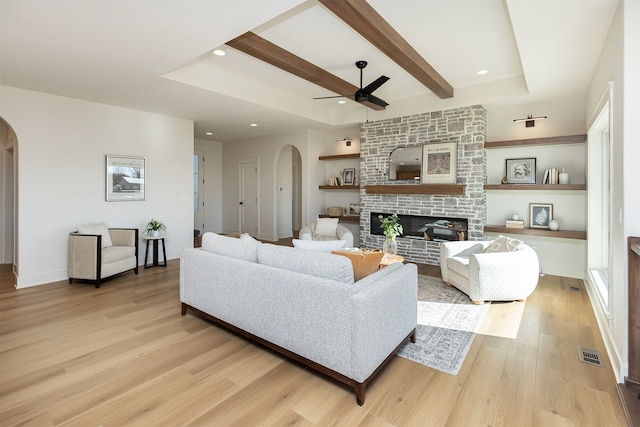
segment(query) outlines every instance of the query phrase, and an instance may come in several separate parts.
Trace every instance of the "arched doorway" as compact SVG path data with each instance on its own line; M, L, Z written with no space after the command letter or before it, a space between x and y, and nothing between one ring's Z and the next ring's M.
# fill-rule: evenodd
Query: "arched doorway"
M296 235L301 226L302 218L302 159L299 151L294 145L287 145L280 150L276 159L275 166L275 188L276 192L275 197L275 215L276 235L279 239L292 237Z

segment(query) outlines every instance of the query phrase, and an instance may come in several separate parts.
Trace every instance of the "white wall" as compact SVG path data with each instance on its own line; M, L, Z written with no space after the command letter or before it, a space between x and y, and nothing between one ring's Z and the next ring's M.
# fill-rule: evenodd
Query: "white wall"
M595 313L618 381L623 382L628 370L628 276L627 237L631 235L640 236L640 192L637 178L637 164L640 157L640 132L638 128L638 117L640 117L640 85L637 80L640 73L640 4L630 1L626 1L619 4L586 96L585 120L590 122L609 81L613 81L614 89L611 150L612 174L611 187L612 207L611 230L611 246L612 256L609 268L609 285L613 290L613 297L609 304L612 318L608 319L596 299L592 298ZM624 219L619 223L617 214L622 209Z
M20 154L18 168L19 215L18 222L19 253L18 288L67 279L67 236L78 224L104 220L110 226L143 228L152 217L163 221L167 227L167 258L178 258L183 249L193 245L193 198L192 189L193 123L187 120L2 86L0 90L0 115L15 130ZM147 158L146 189L146 200L134 202L105 202L105 158L106 154L142 156ZM140 264L144 261L144 243L140 243Z
M203 232L209 231L218 233L222 231L222 207L220 202L222 198L222 143L214 141L199 140L195 139L195 148L203 150L205 159L204 166L204 199L205 203L203 220L205 225Z

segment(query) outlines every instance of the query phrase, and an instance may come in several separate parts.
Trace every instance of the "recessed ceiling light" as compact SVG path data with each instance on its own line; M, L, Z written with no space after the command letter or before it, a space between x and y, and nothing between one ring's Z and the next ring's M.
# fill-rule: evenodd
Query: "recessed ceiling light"
M214 51L213 49L213 54L217 56L222 56L226 55L226 52L223 50L219 49L215 49Z
M206 136L207 135L211 136L212 134L212 132L206 132Z
M347 102L344 100L339 100L338 103L340 104L344 104Z
M252 127L256 127L259 125L255 123L251 123L250 126Z
M481 69L476 72L477 75L483 75L488 73L488 70L486 69Z

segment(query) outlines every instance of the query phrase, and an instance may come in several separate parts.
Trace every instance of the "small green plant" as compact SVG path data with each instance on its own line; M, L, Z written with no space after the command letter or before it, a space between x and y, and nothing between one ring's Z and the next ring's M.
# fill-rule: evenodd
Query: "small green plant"
M156 220L152 218L147 225L145 231L149 233L153 232L157 232L166 231L166 226L160 221Z
M381 227L385 236L387 241L395 241L395 238L403 233L403 229L402 225L398 221L398 217L396 213L392 215L386 217L386 218L381 215L377 216L381 221Z

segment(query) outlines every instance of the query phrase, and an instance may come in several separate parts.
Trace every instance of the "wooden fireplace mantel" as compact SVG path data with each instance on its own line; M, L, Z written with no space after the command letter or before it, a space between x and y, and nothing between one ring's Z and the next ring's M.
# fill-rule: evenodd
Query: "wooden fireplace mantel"
M464 195L466 190L466 185L462 184L393 184L389 185L365 185L365 191L369 194L431 194L454 195Z

